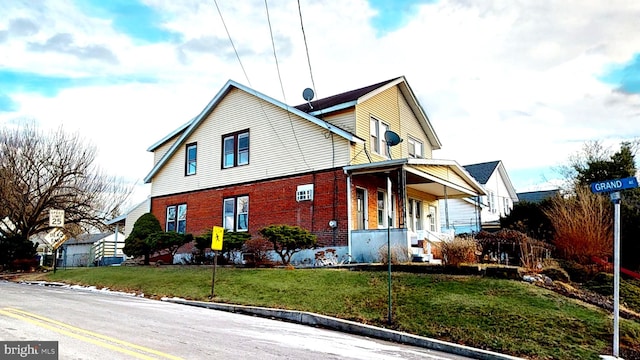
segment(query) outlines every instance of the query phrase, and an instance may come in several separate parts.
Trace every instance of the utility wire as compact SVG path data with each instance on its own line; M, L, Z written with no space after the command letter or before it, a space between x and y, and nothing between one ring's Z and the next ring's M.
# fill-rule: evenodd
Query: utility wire
M218 5L217 0L214 0L214 3L226 32L229 40L232 47L250 88L254 91L254 96L260 98L257 93L257 91L253 87L243 65L238 52L235 46L229 31L227 27L222 14ZM285 150L285 151L289 152L285 143L280 137L278 132L273 125L273 124L267 114L265 109L263 105L263 101L259 100L258 102L260 106L262 112L267 121L278 140Z
M251 83L243 65L238 52L235 46L228 29L225 22L222 14L218 5L217 0L214 0L215 5L227 35L235 54L237 59L238 59L240 66L244 74L249 86L252 87Z
M279 81L284 102L287 107L287 114L293 135L294 138L303 161L309 170L311 168L307 162L297 137L289 109L289 106L287 102L280 70L276 50L273 34L268 5L267 0L264 1L270 34L271 42Z

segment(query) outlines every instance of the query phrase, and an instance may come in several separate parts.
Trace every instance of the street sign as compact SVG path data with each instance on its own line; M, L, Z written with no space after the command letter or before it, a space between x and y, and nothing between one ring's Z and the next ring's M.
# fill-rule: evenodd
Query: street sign
M591 183L591 190L593 193L614 192L622 190L634 188L638 187L638 182L637 178L633 177L629 177L627 178L608 180Z
M63 231L59 228L54 228L46 234L44 238L49 244L53 244L65 237L65 235Z
M224 229L223 227L214 226L213 228L212 237L212 244L211 249L215 251L216 250L220 251L221 250L222 250L223 241Z
M49 214L49 226L52 227L63 227L64 225L64 210L50 209Z

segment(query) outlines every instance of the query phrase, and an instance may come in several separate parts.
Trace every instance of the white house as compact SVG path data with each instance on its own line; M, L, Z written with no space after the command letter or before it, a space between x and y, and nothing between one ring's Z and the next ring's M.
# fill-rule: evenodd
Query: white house
M489 230L499 228L499 220L510 213L514 203L519 200L502 161L494 161L467 165L462 167L481 184L487 195L454 199L443 199L439 200L441 228L443 232L453 232L457 234L477 232L481 230Z

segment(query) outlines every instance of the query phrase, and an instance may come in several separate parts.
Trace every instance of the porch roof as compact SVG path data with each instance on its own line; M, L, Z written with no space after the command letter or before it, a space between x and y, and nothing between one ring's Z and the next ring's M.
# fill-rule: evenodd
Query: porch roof
M346 166L343 168L346 173L352 175L362 174L385 173L397 170L404 170L406 174L406 187L434 195L437 199L452 198L465 198L465 197L486 195L486 193L481 185L461 166L457 162L452 160L432 159L424 159L404 158L370 163Z

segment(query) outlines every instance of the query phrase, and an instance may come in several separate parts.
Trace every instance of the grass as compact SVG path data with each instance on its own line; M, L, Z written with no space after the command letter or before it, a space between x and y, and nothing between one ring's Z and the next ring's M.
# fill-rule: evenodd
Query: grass
M392 273L392 325L387 324L388 300L388 280L386 272L366 272L329 269L247 269L217 268L215 287L215 301L219 302L308 311L360 322L532 359L598 359L600 354L611 354L612 332L611 314L564 297L548 290L518 281L465 276ZM211 291L212 267L114 267L69 269L47 274L48 280L110 288L116 290L141 292L150 297L165 296L207 301ZM621 318L621 349L640 349L640 323Z

